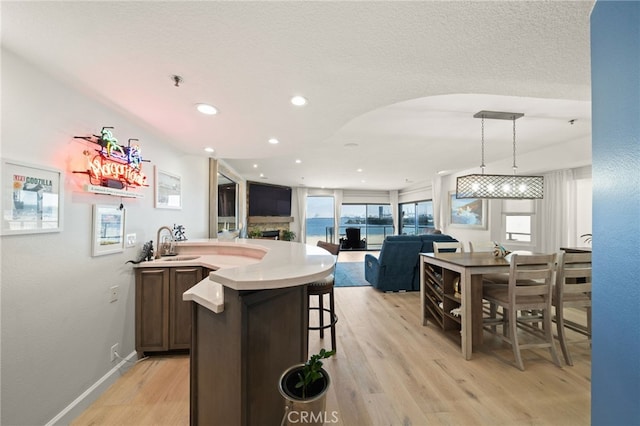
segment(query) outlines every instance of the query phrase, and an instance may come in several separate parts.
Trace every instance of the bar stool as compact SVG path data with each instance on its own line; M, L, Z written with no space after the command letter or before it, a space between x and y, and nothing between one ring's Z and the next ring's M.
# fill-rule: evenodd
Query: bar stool
M492 317L483 319L483 328L512 346L516 365L519 369L524 371L524 366L521 355L521 349L540 348L549 348L553 363L560 368L560 362L556 351L552 329L551 311L552 291L552 279L555 267L556 254L544 255L525 255L511 254L509 281L507 286L491 286L483 290L483 298L493 304L500 306L504 309L504 315L502 319ZM537 324L543 322L542 330L536 327L526 328L530 333L539 337L541 342L519 343L518 326L524 324ZM495 333L495 326L498 322L509 328L507 332L502 335ZM517 312L523 312L520 317Z
M567 343L577 343L577 340L569 342L566 336L565 327L586 336L586 342L591 342L591 314L592 274L592 253L561 253L557 271L552 301L556 314L555 318L558 338L566 362L570 367L573 363ZM576 323L565 318L563 310L568 307L579 308L586 313L586 325Z
M320 280L307 284L307 291L309 308L307 314L307 322L309 325L309 315L311 310L317 310L319 313L319 327L308 326L308 330L319 330L320 338L324 338L324 330L329 328L331 335L331 349L336 351L336 333L335 328L338 318L335 312L334 293L334 273ZM340 247L338 244L333 244L320 241L316 245L327 250L333 255L337 257ZM312 296L318 296L318 307L311 307L311 300ZM329 294L329 308L324 308L324 295ZM324 317L325 312L329 313L330 319L330 323L325 325Z

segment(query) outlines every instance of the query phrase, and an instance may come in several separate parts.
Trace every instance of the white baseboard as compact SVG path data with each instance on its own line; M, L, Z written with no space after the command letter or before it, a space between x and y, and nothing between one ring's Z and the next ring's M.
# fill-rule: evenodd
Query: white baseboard
M79 396L64 409L48 422L44 426L64 425L68 425L83 412L105 391L114 383L129 369L134 365L138 354L134 351L121 361L114 367Z

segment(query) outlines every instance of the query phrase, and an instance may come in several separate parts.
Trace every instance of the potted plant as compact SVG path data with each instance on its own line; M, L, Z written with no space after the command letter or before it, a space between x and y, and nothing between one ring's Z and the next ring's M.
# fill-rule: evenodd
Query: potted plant
M262 236L262 231L258 229L252 229L252 230L248 232L249 239L250 238L261 238Z
M335 350L327 351L323 348L318 354L313 354L306 363L297 364L287 369L280 378L279 385L279 390L285 401L285 412L282 424L298 423L302 418L306 419L305 424L324 425L325 414L326 394L329 388L330 380L328 373L322 367L322 359L326 359L335 354Z
M285 241L292 241L294 240L296 236L295 232L294 232L290 230L283 230L282 233L282 239Z

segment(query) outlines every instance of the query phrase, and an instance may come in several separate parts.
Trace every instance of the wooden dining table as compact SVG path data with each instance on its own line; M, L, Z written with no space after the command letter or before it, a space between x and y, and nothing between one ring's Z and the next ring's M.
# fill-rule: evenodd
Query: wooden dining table
M508 274L510 263L505 258L493 256L492 252L476 252L474 253L420 253L421 299L421 316L423 325L427 325L429 315L426 298L425 267L429 265L449 271L448 275L457 277L459 273L460 303L461 345L462 356L467 360L471 359L474 346L482 345L483 333L482 318L483 314L482 297L483 274L502 273Z

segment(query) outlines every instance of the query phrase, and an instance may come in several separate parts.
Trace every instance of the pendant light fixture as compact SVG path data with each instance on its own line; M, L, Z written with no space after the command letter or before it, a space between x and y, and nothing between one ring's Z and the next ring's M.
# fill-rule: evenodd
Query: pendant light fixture
M544 178L540 176L525 176L517 175L516 156L516 120L525 115L522 113L487 111L481 111L475 114L473 118L481 118L482 122L481 129L481 146L482 156L480 168L482 174L474 174L458 177L456 184L456 198L483 198L506 199L538 199L543 197ZM513 124L513 175L485 175L484 152L484 119L512 120Z

